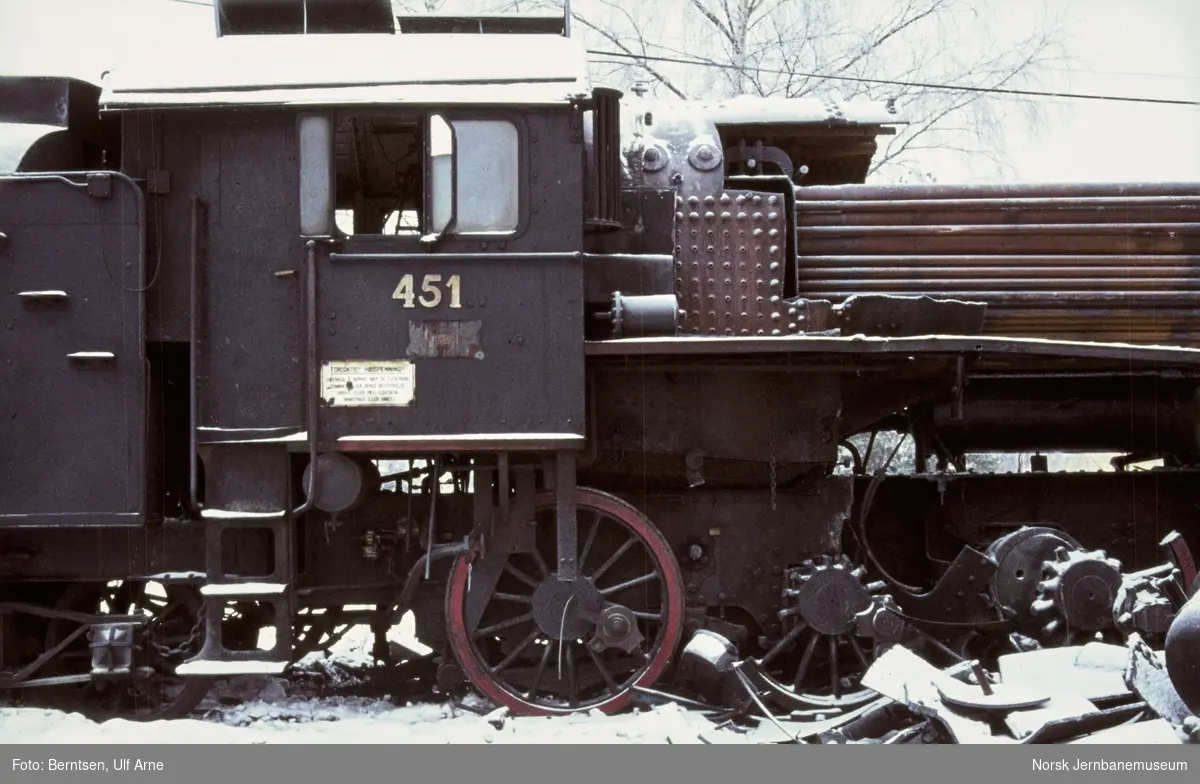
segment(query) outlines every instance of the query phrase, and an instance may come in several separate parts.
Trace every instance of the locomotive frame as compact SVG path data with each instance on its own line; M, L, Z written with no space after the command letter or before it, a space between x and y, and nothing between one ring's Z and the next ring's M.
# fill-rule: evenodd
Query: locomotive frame
M188 53L147 53L103 88L68 79L0 78L0 324L6 376L0 395L0 690L39 688L141 718L180 715L195 706L216 676L280 672L359 622L373 627L384 659L387 630L409 611L437 657L444 689L467 683L518 713L618 710L676 667L685 636L706 628L732 641L806 706L861 701L853 682L876 651L908 634L950 653L1021 630L1054 644L1121 629L1122 568L1154 570L1166 530L1195 541L1198 349L1192 348L1195 295L1177 272L1194 259L1200 187L1189 185L876 189L863 183L879 137L903 122L892 107L790 102L662 104L587 85L585 60L562 18L392 18L381 4L310 3L298 22L255 0L217 2L217 37ZM965 471L964 454L984 450L1107 450L1166 461L1153 472L980 474ZM917 448L913 475L874 474L848 438L884 430L908 432ZM1028 290L986 287L998 265L1034 269ZM971 215L966 229L932 222L953 209ZM1071 599L1065 585L1090 585L1089 601ZM1107 257L1125 273L1105 289ZM261 627L273 628L274 644L258 648ZM920 279L921 265L955 274ZM856 468L836 471L847 448Z

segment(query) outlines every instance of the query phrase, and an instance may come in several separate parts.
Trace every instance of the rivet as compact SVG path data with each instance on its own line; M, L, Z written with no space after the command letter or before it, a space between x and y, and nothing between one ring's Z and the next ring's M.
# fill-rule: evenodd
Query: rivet
M715 202L715 198L711 195L709 195L704 198L704 203L707 205L713 205Z

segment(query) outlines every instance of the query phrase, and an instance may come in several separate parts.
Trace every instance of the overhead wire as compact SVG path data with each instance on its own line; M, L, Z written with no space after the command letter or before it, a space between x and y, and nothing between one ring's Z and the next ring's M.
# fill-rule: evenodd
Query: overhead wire
M903 87L977 93L1077 100L1089 100L1185 106L1200 106L1200 101L1190 100L1080 93L1058 92L936 83L823 74L762 68L753 68L756 73L800 77L823 80L885 85ZM749 69L698 59L657 56L602 50L588 49L587 54L643 62L658 62L716 68L723 70L740 70L745 71ZM605 61L614 65L622 62Z

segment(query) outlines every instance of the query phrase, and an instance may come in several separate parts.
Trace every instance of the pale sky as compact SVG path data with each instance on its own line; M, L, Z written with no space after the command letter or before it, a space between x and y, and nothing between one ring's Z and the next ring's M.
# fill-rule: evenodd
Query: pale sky
M1045 125L1033 133L1016 120L1010 128L1012 165L1019 180L1093 181L1200 180L1200 108L1112 102L1054 100ZM1200 101L1200 0L1053 0L1071 7L1073 21L1069 47L1078 64L1069 74L1071 92L1140 96ZM96 80L127 46L179 36L212 36L212 8L182 0L0 0L0 73L60 73ZM971 173L940 164L935 173L942 183L969 178ZM1020 14L1024 0L1003 0L1005 13Z

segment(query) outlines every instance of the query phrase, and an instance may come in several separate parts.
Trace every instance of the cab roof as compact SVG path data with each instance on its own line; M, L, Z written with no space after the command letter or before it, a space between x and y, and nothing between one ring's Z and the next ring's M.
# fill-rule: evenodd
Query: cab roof
M411 35L354 33L310 35L233 35L190 41L173 41L168 48L132 50L105 78L101 110L168 107L369 103L474 104L558 104L586 97L590 92L586 51L578 39L534 33L486 35L452 33Z

